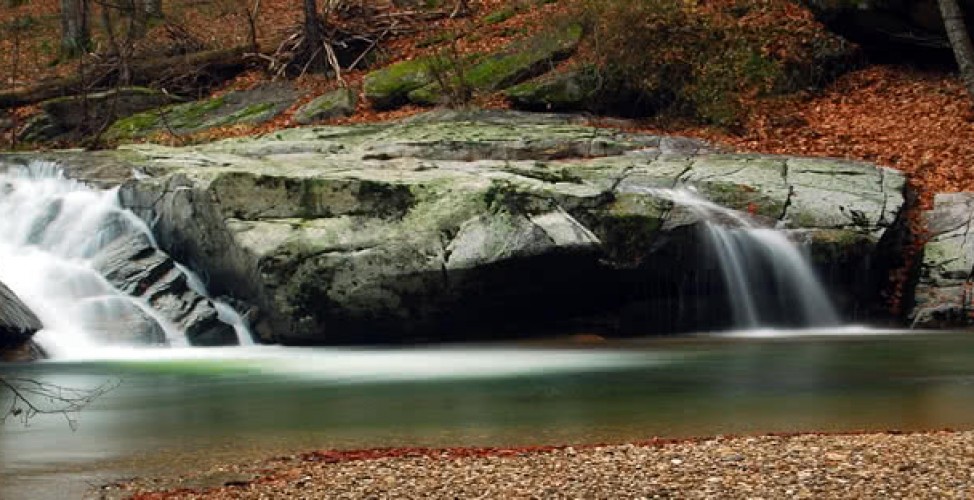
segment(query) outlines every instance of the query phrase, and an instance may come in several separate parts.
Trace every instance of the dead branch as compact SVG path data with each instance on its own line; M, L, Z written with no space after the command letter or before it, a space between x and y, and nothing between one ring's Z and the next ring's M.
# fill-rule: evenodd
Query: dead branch
M70 427L75 430L77 426L77 414L99 397L116 388L121 382L111 382L103 384L93 389L86 389L65 387L29 378L17 377L0 377L0 388L12 395L10 406L0 414L0 423L11 417L19 418L26 424L29 419L38 415L59 414L65 417Z

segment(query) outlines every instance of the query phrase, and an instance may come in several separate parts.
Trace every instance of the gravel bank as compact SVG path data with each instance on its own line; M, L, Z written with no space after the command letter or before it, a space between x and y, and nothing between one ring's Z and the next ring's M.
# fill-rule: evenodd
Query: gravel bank
M378 450L354 452L317 452L273 459L257 465L223 467L186 478L135 481L102 488L95 496L106 498L262 498L795 498L974 498L974 431L903 434L814 435L717 438L705 440L592 447L521 450Z

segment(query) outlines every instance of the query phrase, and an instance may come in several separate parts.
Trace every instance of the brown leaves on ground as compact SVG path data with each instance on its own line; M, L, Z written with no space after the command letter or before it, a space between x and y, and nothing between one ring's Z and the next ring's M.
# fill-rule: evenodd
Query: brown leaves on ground
M927 194L942 191L974 191L974 127L971 102L958 77L891 66L877 66L846 75L820 95L804 100L758 103L753 110L744 136L723 136L724 141L746 150L773 153L839 157L868 161L908 172L915 186Z
M974 190L974 109L959 80L953 75L891 66L873 66L844 76L820 93L785 97L749 98L747 115L734 133L718 128L658 121L638 128L706 138L743 151L848 158L872 162L906 171L928 202L932 192ZM514 40L542 29L570 9L572 2L543 3L525 0L484 0L470 3L475 9L471 17L435 20L409 36L388 39L375 56L388 61L408 59L442 50L451 43L448 34L457 36L456 47L460 55L496 51ZM14 8L0 8L0 24L24 16L33 16L39 23L21 41L18 75L11 75L12 39L9 33L0 37L0 74L7 75L0 87L20 86L71 70L72 62L49 67L57 52L57 0L35 0ZM215 0L204 5L188 0L174 0L166 4L168 21L181 24L209 47L225 47L247 42L247 30L244 12L254 4L244 0ZM241 126L217 129L182 139L196 141L263 132L295 126L292 113L312 96L338 87L339 83L323 76L307 75L294 81L297 87L306 91L306 97L271 122L258 126ZM300 3L287 0L262 0L258 21L258 38L263 42L277 38L301 20ZM817 29L808 11L789 2L767 0L768 9L750 9L746 15L726 20L755 26L787 20L789 25ZM420 112L422 108L408 107L386 112L376 112L360 97L356 115L329 123L342 124L392 120ZM708 0L693 2L693 8L706 15L725 15L739 0ZM224 85L219 92L252 87L268 80L261 71L251 71ZM509 106L500 95L479 96L475 104L495 109ZM360 90L365 71L359 70L342 75L347 85ZM486 22L487 16L507 10L511 14L498 22ZM165 35L158 26L149 35L149 42ZM392 10L391 2L375 0L372 4ZM17 116L27 117L33 108L17 110ZM787 45L765 47L770 51L786 50Z

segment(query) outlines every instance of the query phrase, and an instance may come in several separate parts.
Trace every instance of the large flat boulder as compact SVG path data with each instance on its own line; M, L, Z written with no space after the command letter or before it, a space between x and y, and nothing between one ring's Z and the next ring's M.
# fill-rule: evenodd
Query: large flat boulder
M704 293L719 275L712 258L701 251L700 217L653 191L660 188L690 187L713 201L751 214L757 220L787 229L810 248L815 264L848 317L882 311L881 289L888 282L890 242L901 230L905 183L900 173L872 165L838 160L720 153L700 141L626 133L579 124L571 117L493 112L443 112L398 123L282 130L266 135L182 148L141 145L117 152L146 176L126 183L120 193L123 203L151 222L161 248L207 275L212 293L233 296L256 305L262 313L254 323L262 340L298 344L485 338L599 326L621 333L691 330L719 326L728 319L726 308Z

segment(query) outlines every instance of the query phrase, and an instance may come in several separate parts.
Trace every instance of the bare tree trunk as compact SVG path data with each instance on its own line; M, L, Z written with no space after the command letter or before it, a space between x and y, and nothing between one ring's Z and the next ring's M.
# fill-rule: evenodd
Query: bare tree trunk
M322 24L318 15L317 6L317 0L304 0L304 33L305 41L304 48L306 52L307 67L313 71L322 71L326 69L327 65L324 49L325 37Z
M966 26L963 12L956 0L938 0L938 2L948 37L958 65L962 79L970 96L974 99L974 48Z
M129 84L131 80L131 74L128 62L128 44L123 45L119 40L115 29L114 20L109 7L102 4L101 11L101 18L103 26L112 54L118 57L119 64L118 75L118 85L124 86Z
M61 50L63 55L72 57L87 49L90 41L90 31L88 23L89 11L88 0L61 0Z

